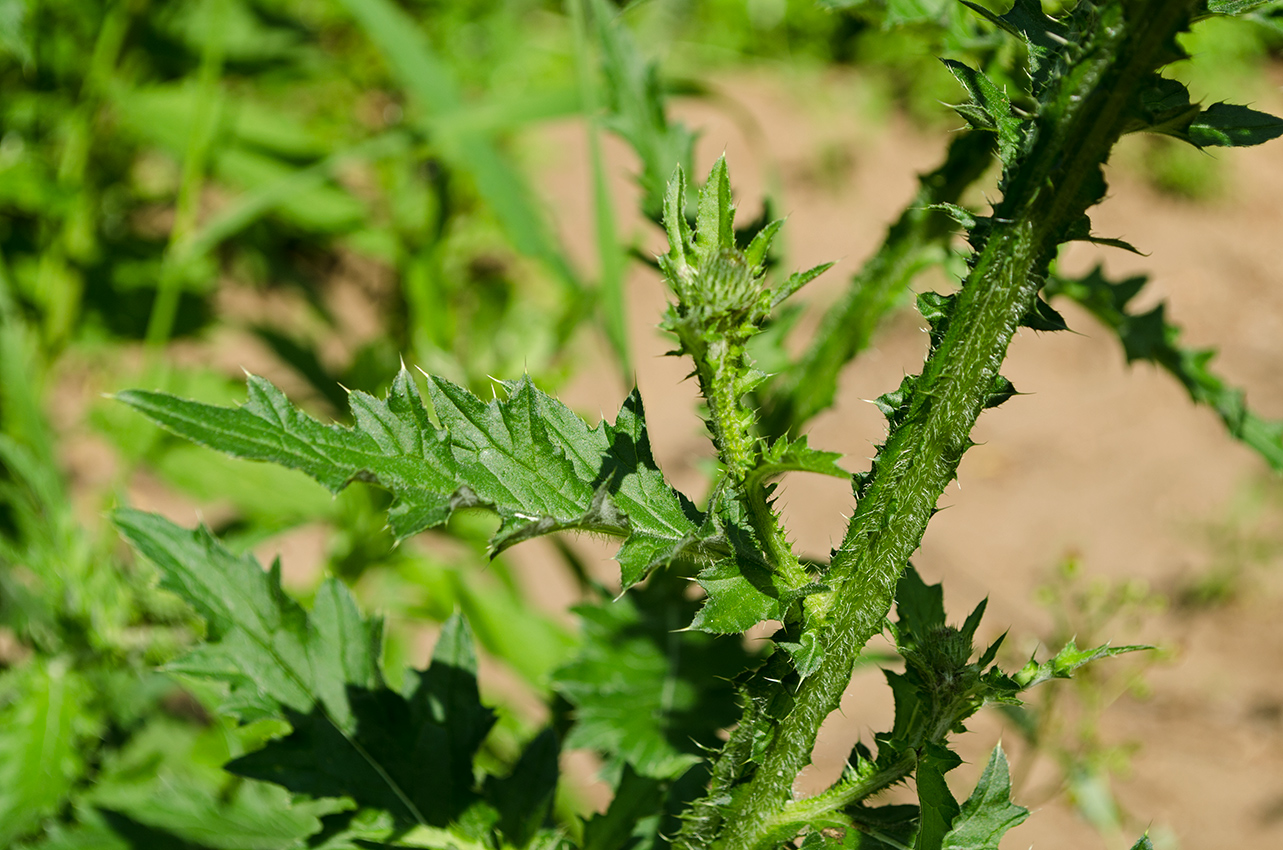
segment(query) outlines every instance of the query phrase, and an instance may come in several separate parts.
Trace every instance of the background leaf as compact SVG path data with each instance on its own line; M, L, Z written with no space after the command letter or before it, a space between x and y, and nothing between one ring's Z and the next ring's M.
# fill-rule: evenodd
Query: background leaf
M230 763L226 769L241 775L276 783L293 792L320 797L350 797L360 804L387 810L403 823L445 827L454 821L479 797L474 788L473 758L494 722L494 713L481 705L476 683L476 659L470 634L462 618L455 616L443 627L429 669L411 677L405 697L387 689L347 688L355 725L347 732L331 721L319 704L307 715L287 710L286 715L294 729L290 734Z
M684 581L658 574L647 585L611 602L574 608L581 621L584 644L579 656L554 674L554 688L574 705L576 722L566 739L566 746L594 749L633 766L639 774L658 778L675 778L700 759L701 747L716 745L716 732L733 722L737 714L731 681L751 662L737 638L721 638L695 631L683 631L696 605L683 597Z
M348 687L375 688L383 682L378 664L382 627L378 620L363 620L344 585L330 578L319 589L310 615L281 589L278 570L267 573L251 555L234 556L203 527L190 532L157 515L124 508L113 515L113 523L128 542L160 568L162 586L182 596L207 621L207 640L172 665L171 670L223 683L231 693L225 709L245 719L279 715L282 708L306 713L319 701L321 714L342 733L352 730L355 720L348 698Z

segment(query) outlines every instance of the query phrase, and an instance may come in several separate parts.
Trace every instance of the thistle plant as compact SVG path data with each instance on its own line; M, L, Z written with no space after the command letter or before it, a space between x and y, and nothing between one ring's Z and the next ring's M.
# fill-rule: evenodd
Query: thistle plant
M1176 36L1207 14L1273 14L1271 3L1194 0L1083 0L1051 18L1036 0L1019 0L1004 14L965 4L1024 45L1026 91L1007 92L978 68L946 62L968 99L956 108L971 128L959 138L802 358L773 378L756 371L750 349L779 306L827 268L823 265L773 283L767 258L780 221L743 236L736 231L728 165L719 159L693 201L679 166L661 202L669 249L657 262L673 299L661 325L692 364L720 468L703 499L682 495L667 482L652 455L641 398L633 391L612 421L592 426L525 378L507 382L489 402L439 376L398 373L386 398L350 392L353 427L324 424L299 411L270 382L251 376L247 403L230 409L133 389L117 396L167 429L226 453L300 469L334 491L363 480L393 493L389 522L399 539L447 524L458 510L481 508L498 516L491 552L558 531L585 532L616 538L623 595L605 593L575 610L584 625L578 654L552 675L553 721L505 764L485 752L495 714L480 702L470 628L460 615L446 624L428 670L406 672L401 688L390 687L380 661L380 622L361 613L343 584L329 578L305 611L251 557L233 554L202 527L190 532L154 515L123 509L114 516L118 529L207 622L206 640L168 669L224 688L223 712L240 722L283 720L289 729L228 764L227 770L333 804L324 832L299 838L312 846L523 848L768 850L772 848L991 848L1029 813L1011 799L1007 758L995 748L972 794L959 803L945 779L960 763L951 741L985 705L1018 703L1022 693L1096 660L1143 647L1065 647L1012 671L995 662L1003 639L977 646L984 602L958 625L947 622L941 586L925 584L909 564L945 487L954 479L979 415L1017 394L999 371L1016 328L1060 330L1065 322L1046 299L1053 294L1079 300L1121 336L1128 357L1155 359L1277 467L1283 463L1282 429L1248 413L1239 394L1210 373L1207 354L1185 351L1160 310L1136 317L1125 308L1141 284L1056 275L1058 247L1076 239L1131 247L1093 233L1088 212L1107 192L1102 167L1121 135L1141 131L1168 134L1200 147L1256 144L1283 134L1283 122L1243 106L1197 104L1161 70L1183 56ZM951 229L965 231L967 272L957 292L917 297L931 342L922 370L877 400L889 427L870 469L852 474L798 433L809 416L831 403L836 374L867 340L879 315ZM896 704L893 728L855 747L840 778L824 792L799 800L793 788L868 642L889 633L905 669L885 674ZM823 562L798 556L774 506L774 480L791 471L850 478L854 504L843 540ZM616 793L608 809L585 820L554 805L561 750L587 747L602 756ZM986 215L957 205L994 154L1001 164L1000 197ZM738 635L766 620L780 624L766 650L748 652ZM878 793L912 779L917 804L879 804ZM691 578L704 590L695 602L687 591Z

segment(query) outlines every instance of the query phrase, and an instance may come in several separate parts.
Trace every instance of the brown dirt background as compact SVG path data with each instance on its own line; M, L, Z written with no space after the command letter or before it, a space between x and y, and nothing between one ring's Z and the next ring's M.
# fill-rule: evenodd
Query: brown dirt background
M1003 371L1023 394L981 418L956 485L951 485L914 561L928 582L943 581L951 618L958 622L987 595L986 640L1010 628L1005 662L1018 667L1051 631L1056 613L1037 599L1059 563L1077 558L1082 593L1135 580L1157 599L1096 629L1073 605L1059 613L1084 627L1080 637L1161 646L1156 658L1107 660L1087 692L1063 683L1067 737L1085 731L1123 754L1114 788L1125 813L1125 832L1102 836L1066 800L1054 760L1028 751L995 711L981 712L959 745L967 764L949 775L956 795L964 799L1000 738L1016 772L1017 800L1035 811L1002 845L1053 850L1125 849L1149 826L1160 849L1283 847L1283 569L1283 491L1258 457L1229 438L1215 415L1194 405L1172 378L1147 365L1127 368L1117 341L1078 310L1062 309L1075 334L1018 334ZM682 120L700 131L697 169L726 152L745 221L768 189L789 217L782 237L790 270L838 258L839 265L809 287L810 321L836 296L914 191L915 174L938 164L947 135L917 128L893 114L878 114L858 80L777 71L715 79L716 99L679 105ZM1283 141L1259 148L1220 153L1226 190L1214 200L1192 203L1160 195L1126 169L1110 169L1111 197L1092 214L1096 233L1130 240L1150 257L1075 245L1064 260L1067 272L1083 272L1099 260L1113 277L1144 271L1153 279L1135 307L1166 300L1189 345L1220 347L1218 367L1262 415L1283 419ZM703 492L708 449L685 364L663 354L669 347L655 327L666 299L658 277L638 268L629 278L630 337L657 460L676 486L694 495ZM810 426L811 445L844 453L847 469L862 470L885 431L882 416L868 402L919 369L927 340L919 317L906 303L842 380L839 402ZM583 125L567 122L542 132L534 154L540 185L572 256L593 269L590 185ZM816 792L836 777L853 743L891 725L891 696L875 669L857 671L839 712L830 718L799 791ZM782 511L800 550L822 555L840 538L852 503L847 484L795 475L785 480ZM586 342L580 355L588 366L560 395L589 418L616 411L626 392L605 352ZM574 594L545 544L537 540L513 551L536 603L561 611ZM621 228L657 254L663 238L637 220L628 151L605 140ZM287 573L305 582L324 553L324 536L313 526L261 546L260 558L282 554ZM255 370L292 389L290 378L264 351L240 338L215 351L203 342L187 359ZM198 508L141 475L130 489L133 503L190 524ZM1216 605L1178 605L1181 590L1215 569L1230 575L1228 597ZM111 478L92 442L70 443L68 463L84 485ZM357 281L349 315L360 316L361 281L389 284L387 271L357 265L342 272ZM580 540L604 578L618 579L608 547ZM1277 113L1283 109L1283 74L1274 70L1274 100L1256 106ZM287 308L252 300L230 309L250 314ZM482 671L492 690L511 686L492 665ZM1104 703L1100 716L1074 708L1094 700ZM589 774L581 759L571 772Z

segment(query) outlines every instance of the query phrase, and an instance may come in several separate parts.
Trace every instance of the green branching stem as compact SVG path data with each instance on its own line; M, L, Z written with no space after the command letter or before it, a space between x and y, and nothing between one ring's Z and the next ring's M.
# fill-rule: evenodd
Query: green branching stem
M741 402L742 391L739 386L743 377L750 369L741 342L718 335L706 340L701 333L682 336L683 344L695 362L697 379L709 413L708 423L718 455L732 481L738 485L742 484L756 462L756 440L750 432L752 418Z
M708 423L719 458L724 465L731 490L741 496L755 535L764 548L771 567L796 586L806 585L810 580L788 542L779 518L769 505L767 486L762 476L753 475L761 460L757 439L752 432L753 414L744 406L745 376L753 373L743 341L707 331L692 324L674 325L685 351L696 364L696 376L709 413Z
M818 825L833 817L852 804L870 797L906 779L916 767L917 761L914 751L908 751L893 763L882 769L850 781L841 782L823 793L803 800L795 801L769 820L766 827L768 832L777 833L796 824Z
M1004 174L1004 198L995 210L992 228L961 292L947 332L926 363L908 411L890 433L825 581L835 590L823 632L824 658L818 670L798 688L794 710L783 720L752 778L738 796L715 846L729 850L762 850L778 845L770 826L791 800L793 781L809 760L821 723L837 706L859 651L882 628L901 572L922 538L928 521L970 441L968 436L985 403L1020 318L1033 306L1041 278L1065 232L1099 196L1100 167L1125 126L1128 109L1146 76L1166 61L1174 35L1187 26L1199 4L1196 0L1136 0L1100 8L1094 31L1077 60L1045 95L1024 155Z

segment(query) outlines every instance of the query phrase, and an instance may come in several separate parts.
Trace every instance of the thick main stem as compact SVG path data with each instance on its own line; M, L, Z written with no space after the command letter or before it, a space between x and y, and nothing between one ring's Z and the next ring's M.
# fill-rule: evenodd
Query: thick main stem
M858 652L882 628L900 572L921 540L931 513L968 445L971 430L988 397L1018 321L1033 305L1040 281L1066 228L1098 199L1087 189L1124 127L1126 112L1148 74L1160 66L1170 42L1188 23L1197 4L1192 0L1138 0L1101 9L1096 32L1086 51L1043 102L1030 149L1004 182L1006 196L995 212L992 230L963 288L945 337L926 364L906 418L893 429L826 579L836 594L829 619L823 626L824 662L797 692L794 711L782 721L765 756L726 820L728 825L716 845L731 850L772 847L791 836L774 834L770 821L789 802L795 777L809 761L820 725L839 702Z

